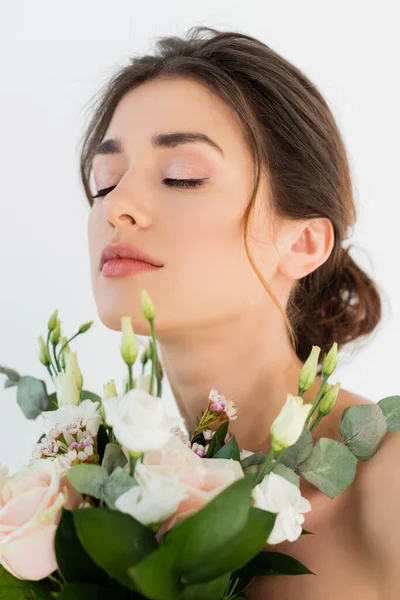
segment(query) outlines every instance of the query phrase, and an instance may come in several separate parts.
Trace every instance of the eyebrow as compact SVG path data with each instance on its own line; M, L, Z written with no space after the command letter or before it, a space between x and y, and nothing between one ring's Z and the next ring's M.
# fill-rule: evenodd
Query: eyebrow
M180 145L191 143L205 143L214 148L224 157L224 152L220 146L205 134L192 132L176 132L174 133L153 135L151 138L152 147L157 148L174 148ZM94 155L124 154L122 142L119 138L109 138L98 145L95 151Z

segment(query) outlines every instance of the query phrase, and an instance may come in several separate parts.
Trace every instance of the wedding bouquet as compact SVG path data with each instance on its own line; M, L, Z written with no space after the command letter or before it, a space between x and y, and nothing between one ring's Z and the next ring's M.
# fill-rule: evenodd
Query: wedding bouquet
M312 509L308 500L301 496L299 481L301 476L332 499L347 488L355 477L357 461L372 457L388 431L400 430L399 396L385 397L377 403L348 407L341 416L340 431L343 442L321 437L315 444L311 434L321 419L333 410L341 385L327 382L337 366L337 344L324 356L321 387L313 404L304 404L302 396L315 382L320 347L314 346L300 373L297 395L287 394L286 402L270 428L271 448L267 454L240 450L228 424L238 417L235 404L212 388L195 430L186 433L182 417L168 415L161 397L163 372L156 348L155 309L146 291L142 289L141 310L151 327L150 343L140 357L142 371L134 377L133 367L139 352L130 317L121 317L121 355L129 370L120 395L113 379L105 384L101 396L83 388L83 377L75 354L68 343L91 328L92 321L82 326L72 338L63 337L57 309L49 318L47 340L39 337L39 358L52 378L56 392L49 394L44 381L2 366L0 372L6 375L5 387L17 386L17 401L27 418L42 418L44 434L33 449L31 462L10 476L6 467L0 467L0 597L9 600L81 599L226 600L245 597L243 592L255 576L283 574L314 574L304 564L280 552L265 551L266 547L310 533L302 528L305 513ZM151 365L151 374L145 374L148 361Z

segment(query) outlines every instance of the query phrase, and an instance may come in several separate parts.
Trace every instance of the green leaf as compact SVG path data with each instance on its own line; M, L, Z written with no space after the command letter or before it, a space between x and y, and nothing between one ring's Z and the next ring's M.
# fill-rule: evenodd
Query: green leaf
M117 467L111 474L107 480L102 491L102 498L109 508L115 509L115 501L124 493L133 487L136 483L135 479L130 476L129 472L125 470L121 467Z
M106 508L87 508L72 511L77 534L85 550L96 564L127 587L132 587L132 580L127 574L127 570L157 548L158 544L151 529L144 526L129 515Z
M97 437L97 453L99 456L100 463L102 463L104 456L106 445L108 444L109 440L108 433L104 425L102 424L101 424L98 430Z
M60 522L56 531L55 542L56 557L58 566L66 580L70 582L75 581L102 583L107 583L109 579L108 575L97 566L85 551L81 544L77 535L71 511L63 509Z
M49 401L47 409L49 411L56 410L59 408L58 403L57 395L56 392L53 392L49 397Z
M221 600L230 580L230 572L212 580L189 586L184 590L178 598L180 600Z
M205 458L212 458L215 453L224 445L224 441L227 433L229 425L229 421L224 421L215 432L209 444L209 447L206 454L205 453Z
M272 471L276 474L281 476L298 487L299 489L300 487L300 477L290 468L278 462Z
M179 581L175 571L179 550L178 546L162 544L157 550L140 561L133 567L128 568L128 573L133 583L135 588L147 598L151 600L177 600L185 588Z
M273 575L290 575L311 574L315 575L315 573L310 570L303 564L296 559L288 555L278 552L262 551L245 565L239 572L234 574L237 576L244 577L249 577Z
M179 571L181 575L186 575L203 565L210 562L210 550L212 547L213 562L217 560L219 552L223 549L226 544L234 543L236 537L242 534L248 522L252 490L255 480L253 476L245 476L231 484L198 511L167 532L164 538L164 544L172 544L180 549L179 564Z
M101 404L101 397L98 395L88 390L82 389L80 393L80 399L81 401L87 399L88 399L94 402L99 402L100 406Z
M213 458L233 459L240 462L240 452L235 436L233 436L230 440L217 451L213 456Z
M315 533L313 532L307 531L309 530L302 529L301 535L315 535Z
M16 371L12 369L5 367L0 366L0 373L4 374L8 377L8 381L9 380L16 384L21 379L21 375Z
M31 419L36 419L41 412L47 410L49 399L47 392L46 385L44 381L31 376L22 376L18 382L17 391L17 402L22 410L26 418Z
M102 461L102 465L107 471L110 475L117 467L123 467L126 465L127 461L126 457L122 449L118 444L114 443L108 443L105 448L104 456Z
M353 482L356 471L357 460L353 453L348 449L346 445L329 438L320 438L315 444L309 457L297 466L298 472L309 482L331 498L333 498L343 491Z
M279 456L279 463L293 469L300 463L306 459L311 453L313 445L312 435L307 425L305 425L299 439L296 443L277 454L277 459Z
M17 386L17 382L10 379L7 379L4 383L4 388L9 388Z
M267 457L263 452L259 452L251 455L241 460L240 462L245 475L252 475L256 476L264 463Z
M377 403L380 407L383 413L386 420L387 427L387 431L392 432L400 430L400 396L398 395L396 396L392 396L386 397L382 399Z
M57 598L57 600L109 600L117 597L110 594L110 589L95 583L90 583L72 582L65 587Z
M51 600L50 590L52 589L48 580L34 581L21 580L16 578L5 569L0 566L0 600Z
M381 408L378 404L364 404L347 407L342 413L340 425L340 433L346 444L357 458L368 459L374 455L387 432L386 420Z
M213 552L213 560L205 560L189 572L182 576L181 581L185 584L189 584L204 582L230 572L238 569L243 566L258 552L264 547L269 536L273 528L277 514L251 507L248 516L247 522L243 530L231 541L222 546L217 552Z
M82 494L87 494L95 498L100 499L103 486L106 482L109 476L106 470L103 466L91 464L86 464L82 463L71 467L67 472L67 476L69 480L78 492Z

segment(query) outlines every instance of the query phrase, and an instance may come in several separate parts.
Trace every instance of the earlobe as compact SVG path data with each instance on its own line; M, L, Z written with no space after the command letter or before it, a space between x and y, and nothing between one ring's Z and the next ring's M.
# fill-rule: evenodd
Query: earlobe
M287 237L284 251L278 267L281 273L295 280L301 279L321 266L330 256L334 243L334 232L332 222L326 218L315 218L302 223L296 228L291 230Z

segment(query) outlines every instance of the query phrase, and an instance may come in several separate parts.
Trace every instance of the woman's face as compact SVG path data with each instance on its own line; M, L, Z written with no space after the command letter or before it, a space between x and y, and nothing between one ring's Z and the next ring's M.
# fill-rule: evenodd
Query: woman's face
M204 86L192 80L176 78L146 82L130 92L119 102L103 139L119 138L124 153L96 155L93 162L94 192L116 185L106 196L95 199L89 215L88 229L93 291L100 319L110 329L121 330L120 316L131 316L135 333L149 335L149 327L140 311L140 291L145 288L156 307L156 335L184 328L208 327L235 318L268 302L268 296L252 268L245 252L243 216L253 189L253 161L238 119L233 110ZM100 255L105 245L109 242L129 242L162 261L162 268L121 277L105 277L99 269ZM258 266L267 280L277 264L268 218L264 213L268 203L263 192L258 218L258 230L252 230L261 245L254 247L250 236L249 245ZM202 134L209 137L222 151L204 142L179 143L174 147L158 147L151 142L153 136L180 132ZM174 188L170 179L205 179L200 186L192 188Z

